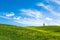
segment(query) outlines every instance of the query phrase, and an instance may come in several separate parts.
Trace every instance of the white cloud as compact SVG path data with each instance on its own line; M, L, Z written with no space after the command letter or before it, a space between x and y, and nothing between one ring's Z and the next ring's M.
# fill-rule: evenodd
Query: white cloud
M12 19L11 18L4 16L0 16L0 18L8 19Z
M44 6L44 4L42 3L37 3L37 6Z
M53 18L46 17L45 20L40 19L40 20L33 19L29 18L23 18L19 16L20 17L15 17L14 20L17 24L18 23L26 25L30 25L31 27L31 25L38 26L43 25L43 23L45 23L47 25L59 25L60 22L57 20L51 19ZM46 22L44 22L44 21L45 21Z
M58 4L56 5L60 5L60 0L44 0L48 3L52 3L51 2Z
M47 25L60 25L60 22L59 21L55 19L56 20L53 20L47 23Z
M22 13L28 16L34 17L34 18L38 19L42 17L42 13L40 11L36 10L27 9L24 9L20 10Z
M14 12L9 12L11 13L6 12L5 13L1 13L4 15L0 15L0 18L9 19L9 20L14 18L11 17L15 15Z
M36 26L43 25L44 21L46 24L47 25L58 25L59 23L58 24L57 19L55 22L53 18L47 17L43 19L43 16L41 12L36 10L26 9L22 9L24 10L20 10L23 14L24 16L24 14L32 17L35 17L37 19L31 18L27 18L25 17L23 18L19 16L20 17L15 17L14 20L15 22L27 25L35 25ZM47 6L47 8L46 6L42 4L40 5L44 6L45 9L46 7L47 10L51 7ZM49 12L51 10L50 8ZM41 18L42 16L42 20Z
M53 19L48 17L44 18L49 21L52 21Z
M21 19L20 15L19 17L15 17L12 19L20 20Z
M56 3L59 5L60 5L60 0L49 0Z
M9 12L11 13L6 13L6 17L11 17L15 15L13 12Z
M1 18L5 18L5 19L11 20L17 23L24 24L24 25L35 25L36 26L42 25L42 22L40 18L42 17L42 13L39 11L38 10L24 9L24 10L21 10L24 16L24 14L28 16L30 16L35 18L27 18L27 17L25 17L24 18L20 16L14 16L16 14L12 12L9 13L5 13L5 15L0 16ZM13 16L13 17L12 17Z
M41 18L43 17L41 12L37 10L25 9L21 9L20 11L24 14L22 15L26 15L34 18L27 18L25 17L23 18L20 16L13 18L15 22L27 25L36 25L34 26L38 25L36 26L41 25L42 25L43 21L42 23Z
M53 7L51 7L51 5L46 5L42 3L37 3L37 6L41 6L50 12L51 14L55 15L57 17L57 16L60 17L60 13L59 12L54 11ZM58 19L53 19L54 17L52 18L46 17L44 21L48 25L60 25L60 19L59 19L59 22ZM55 0L56 1L56 0ZM47 21L46 20L47 20ZM45 21L46 21L46 22Z
M37 20L29 18L27 18L18 17L14 18L14 20L15 22L27 25L36 25L34 26L42 25L42 21L41 20Z
M26 25L31 25L29 26L33 25L36 26L43 25L44 21L47 25L55 25L53 24L58 25L59 25L60 22L57 20L54 21L54 19L49 17L45 17L43 20L43 16L41 12L37 10L27 9L21 9L23 10L19 10L23 13L24 16L24 14L28 16L35 17L33 18L25 18L27 17L22 18L21 16L16 16L18 17L15 16L14 15L16 14L13 13L9 13L11 14L7 13L6 16L0 16L0 17L8 19L12 19L14 22ZM55 14L50 6L48 4L47 6L41 3L41 6L45 8L45 9L51 11L49 12L54 13L55 16ZM15 17L12 18L9 17L12 17L13 15ZM39 5L40 7L40 4ZM7 16L7 14L8 14L8 15ZM34 18L35 18L35 19L34 20Z
M46 5L42 3L37 3L37 6L41 6L45 8L46 10L50 11L50 13L56 16L60 16L60 13L59 12L55 12L53 8L49 5Z
M46 17L44 21L45 24L48 25L60 25L60 19L57 19Z

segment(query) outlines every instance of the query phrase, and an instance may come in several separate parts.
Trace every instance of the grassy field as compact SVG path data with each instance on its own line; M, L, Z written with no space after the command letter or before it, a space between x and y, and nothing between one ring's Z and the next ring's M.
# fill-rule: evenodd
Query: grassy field
M16 26L4 24L0 24L0 40L60 40L60 26L43 26L45 27L41 26L28 26L30 27L26 26L27 27Z

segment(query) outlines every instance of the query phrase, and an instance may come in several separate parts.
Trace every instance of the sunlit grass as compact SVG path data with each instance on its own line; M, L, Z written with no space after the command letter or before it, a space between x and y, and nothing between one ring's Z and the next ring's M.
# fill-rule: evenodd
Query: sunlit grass
M33 28L29 27L26 28L28 29L35 30L41 32L54 36L60 36L60 33L53 32L49 30L45 31L47 30L38 29L34 28L33 26Z

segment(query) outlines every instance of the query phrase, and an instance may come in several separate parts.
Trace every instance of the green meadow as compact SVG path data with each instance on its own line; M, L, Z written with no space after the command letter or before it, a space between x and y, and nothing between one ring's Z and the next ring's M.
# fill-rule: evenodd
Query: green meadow
M24 26L26 27L18 26L11 25L5 24L0 24L0 40L60 40L60 26Z

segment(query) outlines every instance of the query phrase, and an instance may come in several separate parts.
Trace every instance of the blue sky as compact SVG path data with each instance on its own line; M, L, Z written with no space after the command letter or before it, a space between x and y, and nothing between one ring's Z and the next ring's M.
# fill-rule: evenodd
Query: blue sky
M0 0L0 23L7 24L19 25L22 26L20 25L25 26L33 26L31 25L35 26L39 26L43 24L44 23L47 25L59 25L60 23L60 0Z

